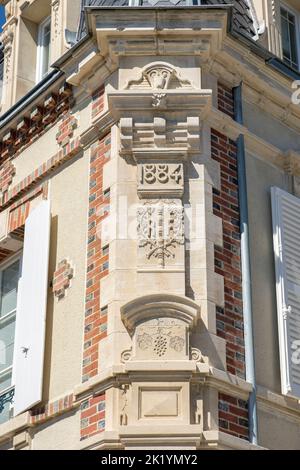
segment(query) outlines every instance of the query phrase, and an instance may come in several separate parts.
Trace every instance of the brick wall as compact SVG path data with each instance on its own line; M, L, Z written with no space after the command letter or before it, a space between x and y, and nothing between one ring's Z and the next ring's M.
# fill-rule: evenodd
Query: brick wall
M42 406L38 405L32 410L30 412L30 424L39 424L47 421L67 412L71 410L76 406L73 393L56 400L48 403Z
M71 278L72 280L74 274L74 270L70 263L65 258L59 262L56 270L54 273L52 283L52 290L56 298L60 300L64 298L66 294L66 290L70 288L71 282Z
M77 126L77 121L76 116L72 115L69 111L65 113L64 114L58 127L58 131L56 137L57 141L59 145L64 146L68 144L73 136L75 130Z
M228 87L220 83L218 83L218 108L219 110L233 118L234 116L234 110L233 93L232 89L228 88Z
M212 158L220 164L221 182L219 190L213 189L213 202L214 214L221 218L223 222L223 248L215 246L215 271L224 277L224 286L225 302L224 307L217 307L216 317L217 321L217 334L226 340L226 362L228 372L245 379L245 359L244 336L242 290L242 285L240 233L240 220L238 190L237 157L237 144L221 133L211 129L211 144ZM219 426L222 431L247 440L249 433L248 424L247 402L224 394L219 394ZM233 91L219 83L218 90L218 98L219 110L233 117L234 110Z
M212 158L220 163L221 177L221 190L213 190L213 200L214 214L223 219L223 248L215 247L215 271L224 277L225 303L224 308L217 308L217 334L226 340L226 358L228 371L243 378L245 377L244 349L243 320L241 274L240 243L239 210L237 172L237 151L235 143L219 132L212 130Z
M220 431L224 432L243 439L248 440L249 436L248 419L248 405L246 401L220 393L219 396L219 427Z
M26 220L29 215L31 210L35 207L37 200L43 198L47 198L48 192L48 183L46 182L41 185L37 186L34 190L26 194L21 198L19 199L9 207L8 228L8 233L13 233L17 235L18 230L21 234L24 230L24 225Z
M103 167L110 157L110 136L107 136L92 146L90 160L89 205L88 228L87 266L86 289L85 320L84 339L83 366L83 382L85 382L97 374L100 370L100 366L98 362L99 354L99 343L107 334L107 308L104 306L100 307L100 280L108 274L109 250L107 246L103 247L100 236L100 227L102 222L109 212L109 195L102 190L107 189L103 187ZM104 417L99 418L101 424L96 425L92 423L87 424L87 418L91 412L90 408L94 406L94 402L91 401L92 405L87 406L82 413L82 418L81 437L86 439L89 435L105 430Z
M105 429L105 395L100 395L102 396L92 397L86 400L81 403L81 440L85 439L99 432L103 432Z
M104 109L104 87L103 85L93 93L92 98L92 119Z
M69 110L73 102L72 89L69 85L65 83L52 92L39 103L32 108L28 113L20 117L15 127L8 129L3 136L0 146L0 157L2 161L15 156L24 150L24 148L30 145L58 121L62 115Z
M8 190L13 180L13 178L15 174L15 167L12 162L8 160L8 161L4 162L4 163L0 170L0 192L2 193Z

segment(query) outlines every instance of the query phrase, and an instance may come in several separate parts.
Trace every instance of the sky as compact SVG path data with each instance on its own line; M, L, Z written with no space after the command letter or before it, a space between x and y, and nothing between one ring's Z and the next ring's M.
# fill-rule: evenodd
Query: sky
M0 6L0 31L2 31L2 25L4 24L5 20L4 7L2 6Z

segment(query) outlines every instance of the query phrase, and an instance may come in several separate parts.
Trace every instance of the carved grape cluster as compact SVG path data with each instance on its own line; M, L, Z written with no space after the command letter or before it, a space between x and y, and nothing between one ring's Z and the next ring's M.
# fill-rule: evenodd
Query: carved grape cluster
M161 336L157 336L154 342L154 352L160 357L161 357L166 354L168 344L167 339L166 337Z

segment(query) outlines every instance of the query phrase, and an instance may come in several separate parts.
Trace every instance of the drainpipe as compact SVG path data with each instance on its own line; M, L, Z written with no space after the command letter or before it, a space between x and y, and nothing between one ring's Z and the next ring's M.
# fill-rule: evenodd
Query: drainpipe
M245 346L246 378L247 382L252 383L252 392L250 393L248 405L249 423L249 439L251 443L257 444L257 412L256 387L254 349L253 334L253 316L252 312L251 281L250 253L248 208L245 157L245 150L244 137L242 134L238 137L237 144L237 155L238 177L240 216L241 250L242 284L243 306L244 336ZM233 89L234 97L235 120L240 124L243 124L242 101L242 84Z

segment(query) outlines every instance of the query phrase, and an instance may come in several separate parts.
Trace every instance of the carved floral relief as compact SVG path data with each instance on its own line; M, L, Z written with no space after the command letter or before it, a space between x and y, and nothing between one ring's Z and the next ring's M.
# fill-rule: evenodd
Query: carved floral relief
M186 353L187 333L186 325L181 321L177 319L170 318L164 317L166 318L159 318L148 321L138 326L136 332L136 355L140 357L145 357L150 356L157 359L170 358L170 356L176 358L180 356L184 357Z
M152 258L157 260L160 267L165 268L168 258L175 258L177 247L184 244L184 214L182 205L170 200L160 200L158 201L148 201L138 209L137 218L137 230L139 242L139 248L144 249L146 259L151 260Z

